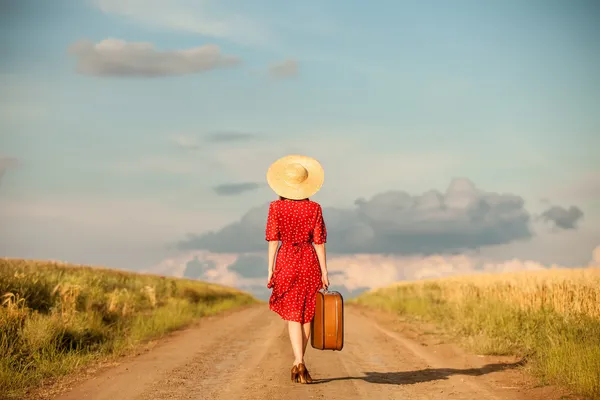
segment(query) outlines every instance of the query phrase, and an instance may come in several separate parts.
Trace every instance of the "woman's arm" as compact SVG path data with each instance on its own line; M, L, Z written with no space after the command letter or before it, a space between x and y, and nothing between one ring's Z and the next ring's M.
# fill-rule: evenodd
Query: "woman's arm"
M327 231L323 216L320 204L317 209L315 226L313 234L313 243L318 259L320 266L323 282L326 287L329 284L327 274L328 273L327 268L326 249L325 244L327 240Z
M267 287L270 287L270 282L273 274L275 261L275 254L277 250L280 238L280 234L279 230L278 219L276 213L276 208L273 201L269 207L269 211L267 219L266 229L265 234L265 238L268 242L268 270Z
M279 241L269 241L268 244L268 270L269 276L273 274L274 268L275 255L279 244Z
M314 244L314 245L319 262L321 270L321 272L323 276L327 276L327 272L326 253L326 248L325 243L321 243L323 244Z

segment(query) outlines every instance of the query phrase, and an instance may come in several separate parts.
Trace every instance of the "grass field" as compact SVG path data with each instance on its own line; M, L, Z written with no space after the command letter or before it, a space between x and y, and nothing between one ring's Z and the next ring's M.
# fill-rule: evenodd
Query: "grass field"
M575 392L593 399L600 399L600 268L554 269L544 271L489 275L480 275L414 282L400 283L393 286L365 293L350 302L398 313L404 316L437 323L479 353L502 355L512 354L525 357L531 370L539 377L542 383L555 383L569 388Z
M92 361L124 353L140 343L184 326L199 317L255 302L250 295L233 289L196 281L137 274L107 269L34 261L0 259L0 387L0 394L10 398L18 398L28 390L61 375L67 374Z

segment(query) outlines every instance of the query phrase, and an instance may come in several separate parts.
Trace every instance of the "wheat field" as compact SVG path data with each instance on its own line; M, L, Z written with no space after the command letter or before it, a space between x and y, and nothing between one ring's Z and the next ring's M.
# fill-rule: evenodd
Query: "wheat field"
M529 368L544 383L556 383L569 388L575 392L596 399L600 399L600 268L589 267L573 269L552 269L530 272L521 272L501 274L485 274L410 282L397 283L385 288L366 292L351 302L400 314L406 317L435 322L460 339L463 344L480 353L500 355L510 354L525 357Z
M233 289L203 282L134 273L54 262L6 259L0 259L0 391L6 398L20 398L29 390L53 381L57 377L74 371L93 361L123 354L144 342L186 325L198 318L255 302L254 298L246 293Z

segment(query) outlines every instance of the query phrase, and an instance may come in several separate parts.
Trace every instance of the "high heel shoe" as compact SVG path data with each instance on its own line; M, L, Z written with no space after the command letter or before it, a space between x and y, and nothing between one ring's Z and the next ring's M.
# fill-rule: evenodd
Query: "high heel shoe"
M300 383L307 384L309 384L313 382L313 380L308 371L303 363L300 363L297 368L299 377Z
M298 367L295 365L294 365L291 370L291 380L294 384L295 383L299 382L300 378Z

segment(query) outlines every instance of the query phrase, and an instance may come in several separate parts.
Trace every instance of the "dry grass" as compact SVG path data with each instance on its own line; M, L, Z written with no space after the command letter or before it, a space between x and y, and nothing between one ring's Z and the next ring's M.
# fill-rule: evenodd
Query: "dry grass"
M477 351L489 354L517 354L527 358L532 369L543 382L562 384L581 394L600 400L600 268L582 268L578 269L552 269L543 271L488 275L479 275L413 282L405 282L363 294L353 302L439 323L455 334Z
M572 316L585 315L593 318L600 319L600 268L590 268L562 269L556 268L532 272L520 272L500 274L484 274L414 282L401 282L389 287L410 286L417 291L430 294L432 286L439 285L439 295L448 301L458 304L474 299L492 299L516 306L524 310L534 310L549 309L566 316Z
M216 313L231 308L257 301L248 294L237 290L203 282L131 273L120 271L50 262L0 259L0 391L6 398L18 398L30 389L83 366L89 362L128 351L142 342L182 327L202 316Z

